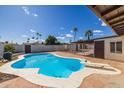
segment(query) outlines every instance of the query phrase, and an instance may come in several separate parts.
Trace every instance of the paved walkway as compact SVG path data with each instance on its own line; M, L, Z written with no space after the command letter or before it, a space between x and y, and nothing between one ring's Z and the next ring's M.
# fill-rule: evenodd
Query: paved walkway
M109 64L110 65L121 70L123 72L119 75L109 75L95 74L91 75L86 78L85 79L80 86L80 88L95 88L110 87L124 87L124 62L115 61L109 60L100 59L96 58L87 57L79 55L71 54L73 53L61 52L55 52L55 53L60 55L63 56L75 57L80 58L84 58L92 62L101 63ZM9 80L0 84L0 87L11 88L42 88L45 86L41 86L34 84L31 83L26 80L22 79L23 78L19 77L11 80Z

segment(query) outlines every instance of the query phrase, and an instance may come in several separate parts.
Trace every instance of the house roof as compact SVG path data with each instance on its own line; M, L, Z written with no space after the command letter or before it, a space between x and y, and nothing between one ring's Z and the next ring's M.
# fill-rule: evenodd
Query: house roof
M95 40L103 39L110 38L118 37L118 35L112 35L114 36L109 36L97 38L90 40L81 40L74 42L70 42L73 43L94 43Z
M113 31L117 33L117 35L124 35L124 5L88 5L89 8L94 12L95 12L95 14L101 18L105 23L113 29Z
M92 40L81 40L74 42L70 42L73 43L93 43L94 42L93 38Z

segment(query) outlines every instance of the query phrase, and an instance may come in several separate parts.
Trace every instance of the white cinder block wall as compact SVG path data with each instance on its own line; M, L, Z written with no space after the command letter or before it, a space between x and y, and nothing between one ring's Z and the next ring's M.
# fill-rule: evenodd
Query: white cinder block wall
M21 45L14 45L15 48L15 52L24 52L24 45L23 44Z
M0 57L4 56L3 55L4 49L4 44L1 44L0 42Z
M52 51L63 51L67 50L67 46L65 45L31 45L31 52L39 52Z

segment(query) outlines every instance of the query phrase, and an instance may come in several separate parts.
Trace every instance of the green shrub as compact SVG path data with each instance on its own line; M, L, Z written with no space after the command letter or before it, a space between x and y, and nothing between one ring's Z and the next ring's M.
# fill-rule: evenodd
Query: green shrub
M7 52L14 52L15 48L12 44L6 44L4 47L4 51Z
M6 52L5 54L4 52L3 58L10 61L12 58L12 53L10 52Z

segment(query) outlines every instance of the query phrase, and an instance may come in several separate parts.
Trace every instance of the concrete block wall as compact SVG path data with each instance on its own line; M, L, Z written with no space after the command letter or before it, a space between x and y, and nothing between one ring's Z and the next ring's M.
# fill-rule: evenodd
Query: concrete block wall
M4 44L1 44L0 42L0 57L4 56L3 55L4 49Z

